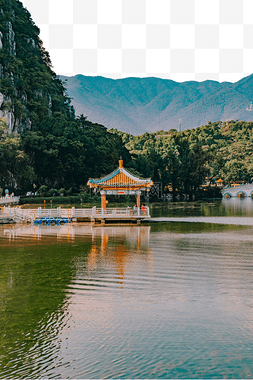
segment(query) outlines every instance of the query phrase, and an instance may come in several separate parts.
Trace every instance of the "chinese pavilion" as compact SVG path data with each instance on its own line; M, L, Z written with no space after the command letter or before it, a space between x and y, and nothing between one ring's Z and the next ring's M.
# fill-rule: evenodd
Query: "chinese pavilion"
M110 174L105 176L99 179L90 179L87 184L92 188L96 188L100 190L101 198L101 209L106 211L106 195L113 195L111 194L120 195L136 195L136 202L137 210L141 209L140 208L140 199L141 191L149 188L154 184L150 178L146 179L142 179L137 177L126 170L123 166L123 160L119 160L119 167L114 171Z

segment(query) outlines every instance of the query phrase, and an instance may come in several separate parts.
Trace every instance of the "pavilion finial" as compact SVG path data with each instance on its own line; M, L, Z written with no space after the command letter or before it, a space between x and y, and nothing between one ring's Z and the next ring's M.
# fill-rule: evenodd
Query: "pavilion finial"
M121 158L119 161L119 168L123 168L123 160Z

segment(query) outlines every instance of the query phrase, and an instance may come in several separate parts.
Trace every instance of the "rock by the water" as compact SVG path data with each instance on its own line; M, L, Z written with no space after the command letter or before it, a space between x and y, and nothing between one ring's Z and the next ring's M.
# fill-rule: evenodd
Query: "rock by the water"
M0 217L0 224L12 224L16 223L12 218L8 217Z

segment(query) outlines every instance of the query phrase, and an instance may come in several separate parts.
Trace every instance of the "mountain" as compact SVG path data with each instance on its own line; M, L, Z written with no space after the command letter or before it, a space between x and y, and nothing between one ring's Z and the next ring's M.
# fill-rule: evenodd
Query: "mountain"
M160 130L178 129L180 118L182 130L189 129L204 125L209 121L214 122L219 120L224 121L228 119L251 121L253 117L253 112L247 111L253 98L253 74L235 83L212 81L208 80L203 82L191 81L181 83L170 80L155 78L127 78L115 80L103 77L94 77L78 75L71 77L61 76L60 78L65 81L67 90L77 115L84 115L93 122L100 123L109 128L115 128L135 135Z
M69 100L65 95L65 90L61 82L57 76L52 70L52 66L48 52L44 48L42 42L39 37L40 30L34 23L29 12L19 0L0 0L0 116L5 117L10 131L22 131L30 129L34 126L39 124L43 118L60 111L66 114L70 112Z

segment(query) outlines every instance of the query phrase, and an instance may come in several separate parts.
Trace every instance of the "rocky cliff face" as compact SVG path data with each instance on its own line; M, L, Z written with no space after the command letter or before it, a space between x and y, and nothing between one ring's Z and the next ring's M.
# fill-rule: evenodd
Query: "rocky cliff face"
M9 130L12 131L16 128L14 126L15 124L14 113L10 106L6 107L7 102L9 105L11 101L11 99L6 96L5 96L0 91L0 117L4 117L6 119L7 125ZM4 29L4 22L1 29L6 32L6 44L10 53L10 55L15 55L16 53L15 39L14 37L15 35L13 31L11 22L6 20L6 24ZM0 31L0 50L4 49L4 36L2 31ZM3 66L4 68L4 63L0 65L0 79L4 78L4 73ZM4 15L4 11L2 7L0 11L2 16Z
M33 128L33 126L38 125L41 119L61 109L68 113L70 109L68 106L69 100L64 94L65 90L61 82L52 70L51 63L48 53L45 50L39 37L39 29L33 22L29 13L19 0L0 0L0 116L5 117L10 131L22 131Z

